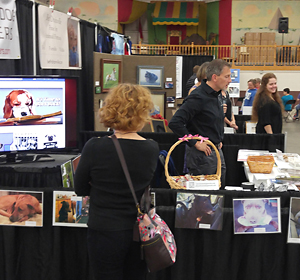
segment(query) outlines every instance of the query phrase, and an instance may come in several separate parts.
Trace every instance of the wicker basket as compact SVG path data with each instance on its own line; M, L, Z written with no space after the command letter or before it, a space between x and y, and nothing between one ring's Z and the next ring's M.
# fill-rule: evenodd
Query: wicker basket
M263 173L268 174L272 172L272 169L275 162L274 157L271 155L264 155L262 156L248 156L247 161L247 163L249 167L251 173Z
M220 181L221 175L221 160L220 155L218 150L212 142L208 140L203 140L203 138L201 137L189 136L191 137L185 137L184 139L188 140L193 139L198 140L202 140L206 142L211 146L212 146L216 153L217 159L217 169L216 174L208 175L203 175L191 176L191 177L194 181L201 180L218 180L219 182L219 187L221 187L221 179ZM186 141L184 140L179 140L173 144L168 152L165 162L165 173L166 179L172 189L185 189L185 187L184 187L178 183L178 179L185 177L184 175L180 176L170 176L168 170L168 164L170 156L175 147L179 145L181 143Z

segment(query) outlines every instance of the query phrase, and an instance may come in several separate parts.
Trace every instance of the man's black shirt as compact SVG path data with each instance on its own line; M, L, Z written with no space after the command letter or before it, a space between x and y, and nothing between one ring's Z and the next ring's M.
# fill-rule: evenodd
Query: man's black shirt
M193 90L191 94L185 98L183 103L173 116L169 124L171 130L180 137L190 134L194 135L198 134L204 137L208 137L211 142L218 144L223 141L224 131L224 117L223 108L218 100L218 96L221 92L217 92L207 85L205 80L203 80L200 86ZM189 140L189 146L194 146L197 140Z

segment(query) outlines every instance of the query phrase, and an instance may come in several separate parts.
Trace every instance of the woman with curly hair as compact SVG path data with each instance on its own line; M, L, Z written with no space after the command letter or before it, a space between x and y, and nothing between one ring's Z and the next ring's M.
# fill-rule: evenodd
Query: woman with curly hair
M87 239L89 259L91 269L92 279L145 280L147 272L146 263L141 259L139 242L133 242L133 228L137 215L136 207L111 136L100 137L94 137L85 144L75 175L75 193L80 196L90 196L90 202ZM150 91L142 86L130 84L120 84L111 90L104 102L104 106L100 110L100 121L105 126L113 129L122 149L138 200L140 200L145 188L149 185L154 174L159 153L158 145L155 141L141 137L138 133L150 119L150 112L153 108Z
M252 114L252 121L257 122L256 133L266 133L270 134L282 132L282 114L284 110L281 98L277 90L277 80L276 76L272 73L266 73L262 78L260 87L257 92L253 103Z

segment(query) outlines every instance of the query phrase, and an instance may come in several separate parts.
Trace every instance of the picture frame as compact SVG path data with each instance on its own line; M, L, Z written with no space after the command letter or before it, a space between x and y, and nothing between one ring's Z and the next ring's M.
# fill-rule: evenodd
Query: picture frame
M107 92L112 88L117 85L121 82L121 70L122 62L121 60L101 59L100 64L100 82L101 92L103 93Z
M165 124L165 120L159 119L151 119L150 124L152 133L153 132L167 132L167 129Z
M0 190L0 200L2 204L4 200L7 205L7 210L2 209L3 214L0 215L0 225L7 226L12 226L35 227L43 227L44 200L44 193L39 191L38 192L34 191L7 190L6 190ZM19 211L20 208L23 211ZM11 207L8 205L11 204Z
M224 197L223 195L207 194L194 193L178 192L176 198L175 223L175 228L186 228L199 229L218 230L222 230L223 226L223 219Z
M300 214L300 198L298 197L291 197L290 201L289 216L288 234L288 238L287 243L296 243L300 244L300 218L299 220Z
M253 198L233 199L233 210L234 230L234 234L264 234L281 233L281 218L280 197L274 197L270 198Z
M53 210L52 221L52 225L55 226L81 227L87 227L87 221L88 223L90 201L89 196L77 196L74 191L53 191L53 204L52 208Z
M138 65L137 68L137 84L150 88L158 89L162 89L164 86L164 66L142 66Z
M154 112L151 113L152 116L158 114L160 114L164 119L165 117L166 97L166 92L162 91L151 91L151 98L153 102L154 106Z

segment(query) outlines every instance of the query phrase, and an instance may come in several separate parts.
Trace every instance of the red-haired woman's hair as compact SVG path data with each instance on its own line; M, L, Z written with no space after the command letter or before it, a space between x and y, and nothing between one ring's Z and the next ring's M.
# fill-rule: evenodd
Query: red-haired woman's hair
M269 81L271 78L275 78L277 81L277 77L272 73L266 73L262 78L260 88L258 89L253 102L252 113L252 121L258 122L258 112L261 107L272 100L267 90L267 85ZM270 93L273 98L281 107L282 112L284 112L284 109L282 101L277 89L274 93Z

